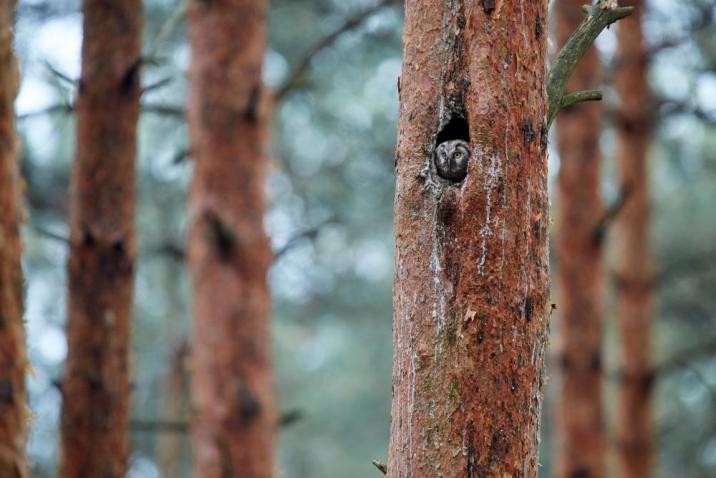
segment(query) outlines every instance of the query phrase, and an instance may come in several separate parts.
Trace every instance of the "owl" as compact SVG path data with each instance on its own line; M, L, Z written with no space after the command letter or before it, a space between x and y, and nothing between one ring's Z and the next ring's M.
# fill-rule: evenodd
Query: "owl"
M457 139L446 141L437 146L434 154L434 158L436 169L441 178L455 182L461 181L465 178L470 157L470 150L469 143L463 140Z

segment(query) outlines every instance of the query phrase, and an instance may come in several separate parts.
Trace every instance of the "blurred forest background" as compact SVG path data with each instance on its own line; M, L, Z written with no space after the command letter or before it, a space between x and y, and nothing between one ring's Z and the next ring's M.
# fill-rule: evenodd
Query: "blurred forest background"
M386 457L390 419L393 162L398 111L397 80L401 64L402 6L394 2L373 11L374 0L272 0L269 44L264 73L268 86L279 87L313 47L344 25L348 27L316 54L276 107L268 191L270 208L265 221L276 257L271 273L275 365L280 406L286 422L280 436L279 464L284 478L376 475L370 461ZM712 0L651 0L645 13L645 34L651 48L650 81L654 96L655 127L650 152L656 309L653 333L655 372L655 430L658 447L658 477L716 477L716 93L716 6ZM189 52L182 20L176 16L180 1L146 0L143 52L155 61L143 69L143 109L139 129L139 183L138 224L140 247L135 293L132 352L131 477L189 476L191 459L186 425L190 411L184 365L190 333L188 280L183 260L186 192L192 166L184 116ZM67 189L75 139L72 107L80 72L81 18L79 0L22 0L17 11L16 42L23 80L16 104L29 218L24 229L28 349L34 372L28 382L32 409L36 414L30 441L34 477L53 476L56 465L60 395L57 385L65 356ZM613 178L614 132L607 120L600 142L605 160L603 190L606 203L617 201L618 189ZM605 106L608 112L616 100L608 79L614 67L615 26L596 41L605 65ZM557 398L548 381L543 431L542 472L550 475L552 404ZM607 378L616 367L613 310L609 309L605 349ZM559 156L550 149L551 178L559 169ZM613 410L613 380L607 382L607 409Z

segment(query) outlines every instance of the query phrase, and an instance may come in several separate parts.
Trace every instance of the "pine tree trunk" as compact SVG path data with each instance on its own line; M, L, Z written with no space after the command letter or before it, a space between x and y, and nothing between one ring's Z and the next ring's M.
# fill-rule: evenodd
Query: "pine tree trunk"
M189 123L195 167L189 202L190 226L188 250L193 292L194 333L192 390L196 413L193 436L196 476L208 478L230 476L261 478L273 476L273 453L277 425L271 366L269 319L270 310L267 274L271 254L263 226L264 207L264 177L266 168L264 95L261 72L266 40L267 0L218 0L209 2L196 0L191 3L188 14L189 36L192 51Z
M560 395L557 402L556 419L558 445L555 452L557 477L588 476L592 478L603 477L605 472L605 433L601 400L603 375L601 353L604 287L601 260L601 234L598 227L602 213L600 182L600 166L599 137L601 129L602 103L590 102L576 105L557 116L557 146L560 157L557 205L556 251L557 256L558 316L558 361L560 385ZM553 5L555 39L557 45L563 45L584 18L582 11L583 0L559 0ZM594 90L600 87L600 62L596 49L592 48L582 60L567 86L568 91Z
M621 342L621 380L619 388L619 409L617 421L617 453L620 476L627 478L641 478L650 476L652 461L652 428L650 408L650 399L653 377L650 370L650 325L652 312L649 225L649 200L647 159L651 120L649 86L647 80L647 58L644 49L641 20L645 3L639 0L626 3L637 6L635 13L620 24L618 30L618 56L620 66L615 77L615 84L620 100L616 116L618 149L617 159L622 187L627 188L630 194L619 216L616 229L618 294L617 311Z
M519 1L446 2L438 0L417 0L406 3L403 69L399 84L401 107L396 164L397 184L395 204L396 270L394 291L393 394L388 476L392 477L426 477L537 476L539 432L547 325L549 316L547 239L548 211L546 152L542 144L546 109L545 66L547 0ZM457 183L461 174L438 174L433 157L437 144L454 139L469 139L470 157L465 179Z
M126 473L129 390L129 341L136 242L134 225L136 133L139 110L140 84L141 0L119 0L109 3L102 0L83 0L84 34L82 52L82 71L76 107L77 121L77 151L71 180L70 203L71 244L68 268L69 296L67 325L68 353L62 386L63 398L61 425L60 475L64 477L124 477Z
M10 478L28 477L25 449L27 438L27 400L25 388L25 372L27 364L23 318L24 283L21 266L20 224L22 215L20 203L21 178L19 172L18 143L15 127L14 102L18 87L19 73L13 50L13 30L15 1L5 1L0 6L0 352L0 476Z
M170 358L170 365L162 387L161 398L161 418L168 423L181 423L188 420L190 413L188 399L187 355L189 354L189 346L187 342L181 342L174 348ZM184 433L163 433L158 437L157 450L157 462L162 477L178 477L188 439Z

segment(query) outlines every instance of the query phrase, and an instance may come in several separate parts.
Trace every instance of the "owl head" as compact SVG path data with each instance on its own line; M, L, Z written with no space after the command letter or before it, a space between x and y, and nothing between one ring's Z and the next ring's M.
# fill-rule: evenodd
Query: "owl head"
M458 139L454 140L449 140L442 143L435 149L435 164L438 174L443 178L451 181L458 182L463 180L467 173L467 168L470 156L470 152L469 143L463 140Z

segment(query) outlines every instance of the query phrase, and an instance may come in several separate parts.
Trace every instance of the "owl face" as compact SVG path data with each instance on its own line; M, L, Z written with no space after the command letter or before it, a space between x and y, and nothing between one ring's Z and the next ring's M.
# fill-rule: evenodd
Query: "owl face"
M449 140L442 143L436 148L434 160L437 172L443 178L455 182L461 181L465 178L470 157L469 143L463 140Z

